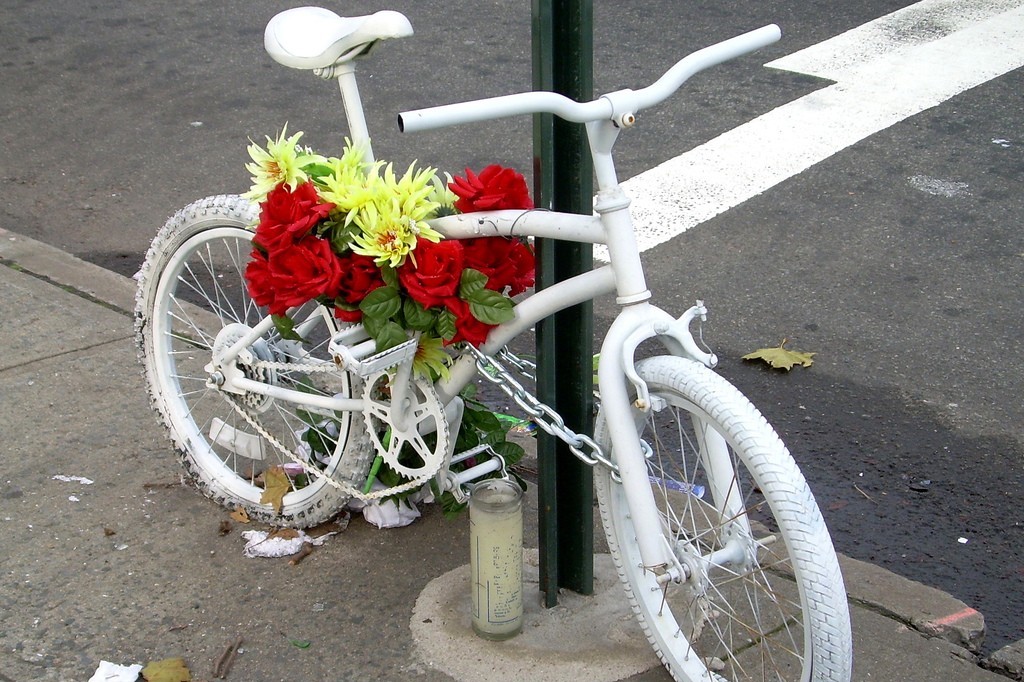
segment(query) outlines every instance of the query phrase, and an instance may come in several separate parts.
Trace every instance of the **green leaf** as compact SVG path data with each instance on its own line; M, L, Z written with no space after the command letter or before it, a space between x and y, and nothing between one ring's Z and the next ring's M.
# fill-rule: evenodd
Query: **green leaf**
M335 443L320 427L312 427L306 429L303 433L301 439L308 444L314 453L324 456L328 456L332 453Z
M452 520L458 517L468 506L464 503L457 502L451 492L446 492L441 495L440 500L443 515L446 520Z
M364 314L361 322L365 330L372 338L376 338L382 328L389 320L385 318L375 318L369 317Z
M393 318L401 309L402 304L398 287L384 286L376 289L369 293L360 304L360 309L365 317L376 318L382 320Z
M816 354L785 349L784 347L788 339L784 339L777 348L763 348L743 356L742 360L762 360L774 368L790 371L794 365L809 367L813 364L812 357Z
M393 321L388 321L379 329L377 334L373 337L376 342L376 351L381 352L398 345L408 340L408 336L403 328Z
M478 434L475 430L468 428L460 428L457 435L455 452L462 452L473 448L480 445L480 439Z
M382 278L387 286L399 289L400 287L398 276L396 270L389 266L386 265L379 268Z
M459 297L467 301L472 294L485 288L488 280L487 276L480 272L472 268L468 268L463 271L460 279L459 292Z
M450 341L457 334L456 319L456 315L446 308L438 316L436 326L436 330L439 336L446 341Z
M285 340L304 342L304 340L298 333L294 331L294 321L286 315L271 315L276 329L281 338Z
M290 643L294 646L301 649L308 649L311 645L311 641L307 640L299 639L291 639Z
M524 448L516 443L509 441L503 441L492 446L495 451L504 458L507 466L511 466L519 462L525 454Z
M386 466L382 456L377 455L371 465L370 470L364 483L362 491L365 494L371 493L373 483L376 479L381 469L382 465Z
M312 163L304 166L302 168L312 180L316 181L321 179L323 177L330 176L333 172L329 165L318 163Z
M520 487L520 489L524 491L528 490L528 484L519 474L514 471L509 471L510 474Z
M348 312L354 312L359 310L359 305L351 304L339 297L333 300L333 304L335 307Z
M466 407L464 414L464 422L469 426L485 432L497 431L502 429L502 425L498 418L491 412L486 410L473 409Z
M348 224L341 221L329 221L328 228L322 231L326 233L330 229L330 241L332 249L335 253L341 254L349 250L353 238L358 229L354 223Z
M406 324L409 329L420 331L428 331L433 327L437 314L426 309L413 299L409 298L404 301L403 306L403 312Z
M395 487L403 483L403 479L402 475L395 471L386 464L384 464L378 471L376 478L381 484L388 488Z
M487 289L483 289L474 292L467 298L471 313L478 321L491 325L497 325L512 319L514 315L513 309L514 305L510 299L500 293Z

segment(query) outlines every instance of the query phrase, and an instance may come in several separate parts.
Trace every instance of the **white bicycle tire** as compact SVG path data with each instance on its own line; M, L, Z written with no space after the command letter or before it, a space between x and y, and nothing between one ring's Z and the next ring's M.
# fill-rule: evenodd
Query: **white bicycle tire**
M730 485L760 488L743 505L755 527L764 533L758 514L777 524L771 534L779 541L757 551L758 561L733 575L715 568L707 573L724 573L719 583L710 577L702 587L672 586L663 595L653 573L643 569L624 489L603 466L595 469L595 485L610 551L632 607L648 639L674 679L680 682L711 680L787 680L848 682L852 673L852 638L846 594L836 554L819 510L799 469L780 439L750 402L723 378L694 361L673 357L656 357L637 363L637 370L652 394L666 402L668 411L682 410L672 427L666 413L646 420L638 414L638 428L655 441L647 464L668 540L680 547L688 543L682 527L690 525L688 546L714 545L722 534L712 528L721 516L691 488L684 492L669 489L674 483L663 484L669 457L665 436L652 437L651 430L686 432L683 421L711 425L729 444L734 464L741 472ZM713 488L699 464L689 462L687 476L671 479ZM599 442L610 450L609 440L599 414L596 434ZM778 616L793 620L787 627L769 619ZM747 611L758 614L747 623L739 622Z
M153 408L160 416L178 453L186 478L203 494L227 509L243 508L252 519L278 526L311 527L334 517L350 498L344 491L315 475L308 475L306 485L299 488L294 477L290 478L292 488L282 497L280 511L261 501L263 491L258 476L270 466L292 461L238 413L216 389L205 387L203 365L209 361L212 340L225 322L252 325L266 313L253 304L244 285L244 267L249 257L252 227L258 216L258 207L239 196L223 195L196 201L172 216L154 239L139 275L136 314L136 339ZM337 417L338 433L320 441L333 451L321 466L323 474L361 489L374 456L361 415L346 412ZM274 405L265 410L276 414L264 426L276 440L293 452L303 446L297 439L309 417L293 405ZM179 286L194 299L185 305L208 306L218 317L181 314L176 297ZM359 378L335 372L330 379L337 391L357 396L362 387ZM259 452L262 459L247 458L225 450L217 435L227 432L221 423L228 425L231 440L249 447L232 446L234 451ZM175 344L181 342L175 325L192 325L190 344L195 356L188 359ZM208 279L201 269L212 271L223 262L229 267ZM191 278L208 280L214 284L190 285ZM195 292L209 285L210 292Z

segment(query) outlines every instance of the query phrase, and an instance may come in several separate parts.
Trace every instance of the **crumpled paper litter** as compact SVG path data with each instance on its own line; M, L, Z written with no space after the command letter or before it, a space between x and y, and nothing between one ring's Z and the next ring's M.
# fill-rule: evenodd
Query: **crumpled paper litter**
M397 503L394 499L365 501L354 499L348 503L348 508L355 511L360 511L367 522L381 529L403 527L412 523L422 515L416 505L417 502L428 503L434 502L434 498L429 485L425 486L408 497ZM384 485L374 480L371 492L384 489Z
M144 666L140 664L135 664L128 666L124 666L103 660L101 660L97 669L88 682L136 682Z
M322 545L328 538L337 533L331 532L315 538L308 535L303 531L299 530L294 538L278 537L269 537L269 531L249 530L240 534L247 542L242 554L248 558L274 558L290 556L299 552L305 542L317 546Z

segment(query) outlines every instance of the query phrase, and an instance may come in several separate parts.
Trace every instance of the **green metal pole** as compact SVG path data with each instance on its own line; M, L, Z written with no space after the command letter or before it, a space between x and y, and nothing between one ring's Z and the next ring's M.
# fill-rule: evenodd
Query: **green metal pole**
M558 588L563 587L584 594L593 593L593 487L591 469L573 456L564 442L542 433L538 444L540 519L540 577L547 607L556 605ZM591 433L593 420L592 351L593 326L590 304L569 309L537 325L538 397L561 414L570 428L581 433ZM534 89L556 91L580 102L592 99L592 0L533 0ZM537 205L555 210L589 214L592 210L592 166L583 127L544 115L535 119L534 133L535 157L534 170ZM592 248L588 245L538 239L538 288L543 288L592 268Z
M538 530L539 552L539 586L545 597L545 606L549 608L557 605L558 581L558 567L557 498L555 486L555 440L545 433L538 431ZM553 91L553 63L552 0L532 0L532 57L534 90ZM550 209L553 192L553 125L551 114L541 114L534 117L533 133L534 143L534 193L536 206ZM555 381L547 358L554 357L553 335L544 333L546 324L542 322L537 328L536 347L538 364L537 383L538 396L542 399L550 399ZM537 287L542 289L554 267L554 253L544 245L545 240L537 240Z

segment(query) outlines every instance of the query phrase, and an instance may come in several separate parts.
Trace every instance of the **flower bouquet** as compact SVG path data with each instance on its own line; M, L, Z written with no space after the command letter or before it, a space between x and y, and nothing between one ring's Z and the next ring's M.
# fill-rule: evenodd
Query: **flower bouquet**
M420 334L412 368L417 375L431 379L447 376L450 357L444 348L459 343L481 345L492 327L513 318L513 298L534 284L535 263L532 249L520 239L498 237L446 240L427 223L428 219L461 212L534 208L523 176L514 170L495 165L442 182L434 168L417 168L414 162L400 178L390 164L366 162L363 149L347 141L341 157L325 157L299 145L301 131L288 137L286 127L275 140L268 137L266 149L254 143L247 149L253 161L246 166L254 181L246 197L261 205L245 279L253 301L269 310L282 337L299 340L288 310L314 300L332 309L338 320L362 324L381 352ZM512 466L523 454L522 448L506 439L510 424L472 398L473 385L465 393L464 417L456 445L459 451L486 444ZM303 438L312 465L330 458L329 446L319 436L324 426L311 424ZM401 476L377 459L371 476L388 488L401 484ZM460 507L448 493L440 498L447 515Z
M244 275L253 301L268 308L283 336L295 334L286 311L314 299L330 307L341 321L361 322L380 352L408 340L411 332L421 333L413 369L421 376L446 375L448 357L442 347L461 342L481 345L491 328L513 317L513 297L534 284L534 253L523 241L504 237L446 240L428 225L428 219L463 211L534 208L522 174L496 165L442 182L433 168L417 169L414 164L399 178L390 164L365 162L362 149L347 142L341 157L324 157L298 145L302 132L288 137L285 129L276 139L267 138L267 149L254 144L249 147L253 188L244 196L260 203L260 216L253 241L254 249Z

